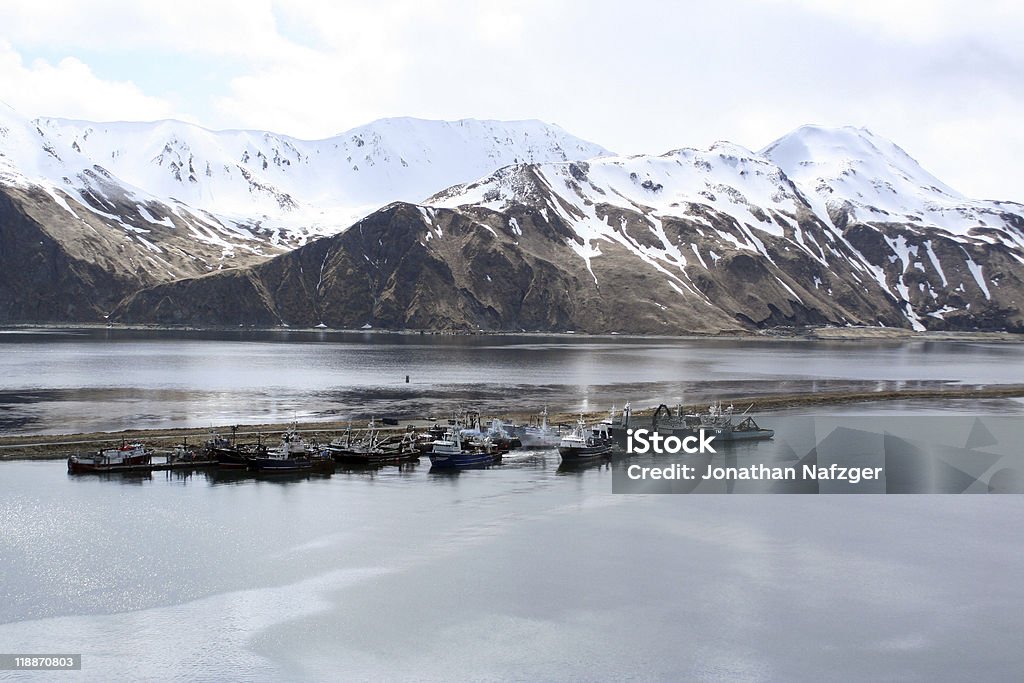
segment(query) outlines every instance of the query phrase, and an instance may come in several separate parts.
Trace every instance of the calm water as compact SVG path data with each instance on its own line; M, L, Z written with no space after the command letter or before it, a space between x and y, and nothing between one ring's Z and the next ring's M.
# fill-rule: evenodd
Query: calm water
M0 652L83 653L83 669L74 680L652 680L791 681L1017 679L1024 664L1020 643L1024 598L1024 496L652 496L612 494L610 466L560 473L555 452L524 452L493 469L442 477L423 465L284 481L157 473L149 477L69 477L62 462L0 462ZM532 406L542 400L597 404L667 400L752 384L766 391L788 386L888 385L936 382L1024 382L1019 346L922 343L869 345L760 342L326 336L228 338L97 333L80 335L0 335L0 377L8 429L60 432L73 425L204 424L223 416L257 419L362 411L363 394L413 410L473 398ZM831 412L906 414L1020 412L1020 403L951 401L844 407ZM761 420L778 428L786 414ZM23 680L69 678L33 673Z
M556 454L522 453L499 468L440 477L424 465L279 482L161 473L148 477L68 477L61 462L0 463L0 649L11 652L82 652L85 665L75 680L710 680L1015 680L1024 662L1021 648L1024 559L1024 496L613 496L609 466L559 473Z
M371 416L421 417L441 415L463 404L497 414L511 410L533 412L547 402L555 409L601 411L630 399L638 406L700 401L759 392L851 388L887 389L942 383L1024 383L1024 345L912 341L876 343L757 340L659 340L528 337L468 337L284 332L186 333L94 330L28 333L0 333L0 433L65 433L179 426L367 418Z

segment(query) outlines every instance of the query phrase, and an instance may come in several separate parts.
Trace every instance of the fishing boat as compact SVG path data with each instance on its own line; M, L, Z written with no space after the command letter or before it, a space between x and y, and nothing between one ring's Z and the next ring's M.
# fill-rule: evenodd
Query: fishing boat
M242 445L237 442L237 426L232 426L231 431L231 438L226 438L214 432L204 446L204 451L207 459L216 461L219 468L244 470L249 469L252 458L265 455L266 449L262 442L260 435L257 435L257 444Z
M444 436L443 430L438 434L428 430L414 435L413 441L413 445L416 450L421 456L425 455L429 455L432 449L434 441Z
M190 466L199 467L207 466L216 464L216 460L208 456L206 448L202 448L198 450L189 446L185 438L181 444L176 445L173 451L167 456L165 465L171 468L186 468Z
M232 447L220 447L211 451L212 456L217 462L218 467L230 469L248 469L250 460L255 454L246 452L240 448Z
M593 428L588 428L581 415L572 431L561 439L558 445L558 452L563 462L574 461L606 457L611 455L612 447L612 440L609 434L607 425L603 423Z
M501 459L501 454L486 438L479 441L472 441L464 439L460 425L456 424L446 431L442 439L435 439L432 443L432 449L429 455L432 467L442 469L482 468L498 463Z
M119 448L101 450L94 454L88 455L71 455L67 460L68 472L74 474L84 473L130 471L135 470L147 470L151 467L152 451L148 450L140 443L123 443Z
M558 446L561 440L561 436L558 429L548 424L548 412L546 404L539 415L540 423L536 425L528 425L522 428L519 436L521 443L524 448L553 448Z
M253 471L272 474L302 472L312 470L314 462L306 443L294 426L282 435L281 443L277 448L269 449L263 455L251 457L249 461L249 468Z
M620 420L615 421L609 428L615 442L622 446L626 444L630 428L645 428L664 437L675 436L681 439L691 436L700 437L701 432L713 434L716 444L744 441L772 439L776 431L761 427L750 413L753 403L738 416L733 405L723 406L722 401L716 400L704 411L697 410L687 411L680 405L674 411L664 404L660 405L649 419L632 416L631 412L627 409Z
M479 413L473 412L468 414L468 427L462 429L463 438L472 442L476 441L489 440L493 447L503 453L522 446L521 438L508 429L500 419L496 418L492 419L488 427L484 427Z
M355 438L350 427L342 436L331 441L325 449L334 460L339 463L362 465L373 465L392 464L417 460L420 456L420 452L417 448L416 437L411 431L396 435L384 435L377 429L375 421L371 420L366 433L359 439Z
M669 430L674 435L682 437L699 434L699 432L714 433L716 442L771 439L774 435L774 430L760 427L749 413L753 403L741 414L737 416L733 404L723 407L722 401L713 401L707 411L683 413L682 409L678 410L677 415L673 417L667 406L661 404L652 417L652 429L664 434Z
M433 449L434 442L443 439L450 428L459 421L456 419L450 419L447 426L442 425L435 421L432 426L419 433L414 435L414 441L415 447L421 456L429 456Z

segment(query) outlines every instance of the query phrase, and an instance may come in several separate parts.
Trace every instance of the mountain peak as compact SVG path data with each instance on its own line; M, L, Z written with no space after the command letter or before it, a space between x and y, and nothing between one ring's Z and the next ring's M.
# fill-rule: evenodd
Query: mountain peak
M928 172L912 157L896 144L864 127L845 126L835 127L808 124L800 127L776 140L759 152L781 168L794 179L804 180L831 179L856 173L886 180L893 176L921 188L957 198L963 197Z
M580 160L608 154L607 150L541 121L504 121L480 120L438 121L408 117L381 119L326 139L304 140L259 130L213 131L187 122L168 120L149 122L99 122L41 117L32 122L0 112L0 119L16 121L6 128L19 131L18 159L9 172L61 187L71 174L53 164L71 158L84 169L97 164L128 185L141 189L163 202L177 201L196 209L282 233L286 242L303 241L310 235L337 233L377 208L393 200L417 202L446 187L475 180L505 165ZM12 147L13 132L0 153Z
M857 127L849 125L834 127L812 124L805 124L775 140L759 152L783 167L797 163L809 161L821 163L835 159L862 159L892 154L912 160L906 153L891 142L875 134L865 127Z
M840 206L851 211L853 216L861 221L894 222L909 220L939 227L961 234L986 223L982 215L993 208L985 203L968 199L924 169L916 160L896 144L866 128L805 125L780 138L761 150L760 154L781 168L792 180L822 201L829 212Z

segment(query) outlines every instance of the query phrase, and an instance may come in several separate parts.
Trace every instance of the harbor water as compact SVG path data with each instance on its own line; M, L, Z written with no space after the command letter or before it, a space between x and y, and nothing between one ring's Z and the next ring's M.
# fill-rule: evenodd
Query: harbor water
M52 434L133 429L308 421L367 420L372 416L441 417L462 406L493 414L538 412L544 403L563 411L605 411L628 400L637 406L699 402L768 393L861 390L879 391L959 384L1024 383L1024 350L1019 344L929 341L834 342L750 339L641 339L508 336L467 337L319 332L172 332L99 329L0 333L0 433Z
M428 463L270 480L207 471L70 477L62 461L0 462L0 652L82 653L82 671L67 675L0 671L0 680L370 680L643 680L792 681L1017 679L1024 662L1018 636L1023 626L1024 496L613 495L614 463L564 471L555 451L519 451L492 469L432 474ZM280 340L144 334L109 339L103 333L8 335L1 343L4 431L41 432L208 423L214 421L361 414L360 394L414 413L444 402L505 401L525 408L562 401L599 410L627 399L673 402L679 396L750 385L767 394L798 386L989 384L1024 380L1021 352L1017 345L907 342L881 344L510 338L430 339L386 336ZM831 408L832 413L907 415L1022 413L1019 401L946 401L869 404ZM759 420L783 430L788 413Z
M10 651L82 653L80 680L724 680L1013 680L1020 671L1024 552L1016 540L1024 531L1024 499L1020 496L652 496L612 494L610 464L562 473L552 451L513 455L500 467L448 475L430 474L429 464L279 481L161 472L146 476L68 476L60 462L3 462L0 507L0 643Z

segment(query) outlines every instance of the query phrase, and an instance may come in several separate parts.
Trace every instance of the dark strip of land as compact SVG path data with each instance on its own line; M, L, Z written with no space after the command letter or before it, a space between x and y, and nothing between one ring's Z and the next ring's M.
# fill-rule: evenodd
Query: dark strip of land
M117 445L123 441L139 442L158 450L170 450L183 443L200 446L212 435L209 427L151 430L132 430L79 434L0 437L0 461L19 459L62 459L76 452L84 453ZM730 398L731 402L740 413L751 403L758 414L776 410L868 402L907 400L970 399L1002 399L1024 397L1024 385L958 385L904 390L797 393ZM238 425L237 435L241 440L254 442L258 435L271 444L290 424ZM351 425L347 422L311 422L298 424L299 430L323 443ZM395 431L403 431L411 426L417 429L429 426L427 421L420 419L402 420L398 427L385 428ZM551 424L571 424L579 415L564 412L551 414ZM533 415L514 414L501 417L518 422L529 420ZM214 428L219 435L231 435L231 426ZM651 414L655 406L634 410L637 415ZM585 416L589 421L605 417L607 413L593 413Z

